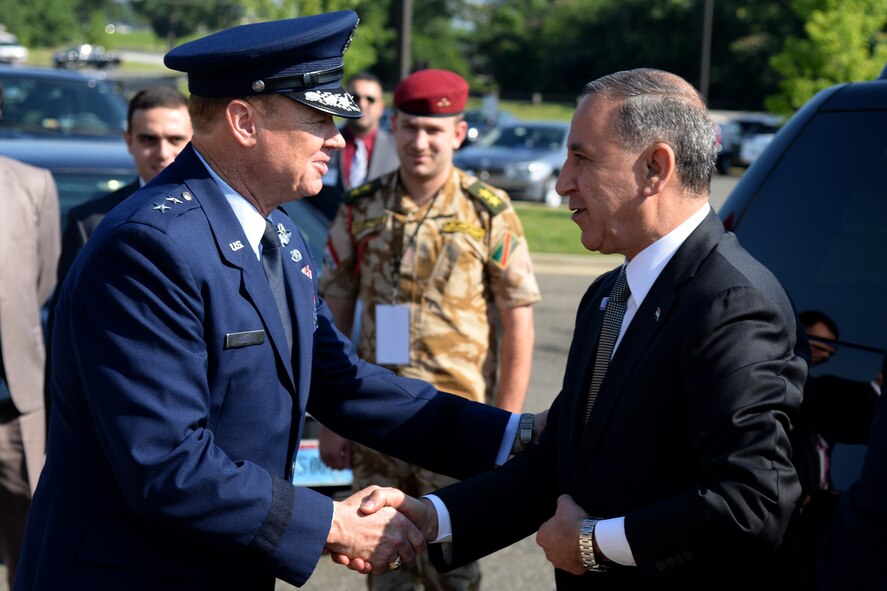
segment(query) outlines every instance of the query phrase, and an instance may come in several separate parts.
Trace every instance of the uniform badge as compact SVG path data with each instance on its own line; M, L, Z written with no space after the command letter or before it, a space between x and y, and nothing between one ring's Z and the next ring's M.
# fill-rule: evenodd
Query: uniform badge
M229 246L233 252L236 252L244 248L244 246L240 240L239 240L229 243Z
M291 258L293 262L297 263L301 261L303 257L302 254L298 249L294 249L291 253Z
M660 317L661 311L662 310L658 307L657 307L654 314L655 318L655 321L659 322L658 321Z
M284 247L289 244L291 235L291 231L287 230L282 223L278 223L277 228L277 232L282 246Z
M310 268L311 267L307 265L301 268L301 270L304 275L310 279L313 277L312 272Z
M174 204L181 204L184 202L179 199L173 196L167 196L165 200Z
M504 270L508 265L511 259L511 256L520 244L520 238L511 232L506 232L504 236L494 248L491 258L492 262L500 268Z
M151 209L159 211L164 214L167 210L171 209L170 206L166 205L165 203L161 203L159 204L155 203L153 208Z

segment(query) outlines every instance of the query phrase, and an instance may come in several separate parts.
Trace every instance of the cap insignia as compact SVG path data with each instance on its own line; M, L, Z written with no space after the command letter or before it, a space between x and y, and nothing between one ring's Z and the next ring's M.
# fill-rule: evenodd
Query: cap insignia
M344 45L342 49L342 55L344 55L349 48L351 43L358 24L359 24L359 17L356 23Z
M251 87L253 91L257 93L261 93L265 88L265 84L263 80L257 80L252 83Z
M451 101L448 98L444 97L437 103L438 108L439 107L447 107L451 105Z

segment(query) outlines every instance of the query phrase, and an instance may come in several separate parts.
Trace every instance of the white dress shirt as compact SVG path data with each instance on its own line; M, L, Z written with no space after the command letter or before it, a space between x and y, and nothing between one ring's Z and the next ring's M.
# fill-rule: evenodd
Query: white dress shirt
M626 310L613 352L617 349L627 329L644 299L663 270L682 244L707 216L711 208L707 201L695 213L670 232L637 254L632 260L625 263L627 281L630 291ZM595 538L598 548L609 559L618 564L626 566L637 566L625 534L624 517L600 520L595 527ZM452 527L448 510L439 497L430 494L425 496L433 503L438 515L438 537L434 542L452 542Z

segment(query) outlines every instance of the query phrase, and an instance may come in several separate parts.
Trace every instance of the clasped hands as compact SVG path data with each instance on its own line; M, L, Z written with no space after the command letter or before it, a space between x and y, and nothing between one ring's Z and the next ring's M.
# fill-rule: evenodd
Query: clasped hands
M399 568L400 562L409 562L426 547L426 541L437 539L437 513L430 501L411 497L397 489L372 486L360 491L340 502L335 502L332 524L324 550L330 553L333 561L363 574L373 573L377 575Z
M371 486L356 493L342 502L334 503L333 523L325 548L332 556L333 561L363 574L379 574L398 568L401 561L408 562L425 549L426 542L436 540L438 533L438 514L430 500L412 498L398 489ZM588 515L568 494L559 496L556 513L538 529L536 540L553 566L576 575L585 574L579 553L578 534L579 523Z

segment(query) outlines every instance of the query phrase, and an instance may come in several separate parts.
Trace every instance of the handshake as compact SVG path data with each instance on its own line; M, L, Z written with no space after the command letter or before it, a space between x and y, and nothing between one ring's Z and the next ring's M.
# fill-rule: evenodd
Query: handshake
M425 549L426 542L436 540L438 533L438 515L433 505L428 499L417 499L409 496L397 489L372 486L360 491L341 502L334 502L333 520L324 551L330 553L333 561L363 574L382 574L387 570L397 570L403 562L409 562Z

